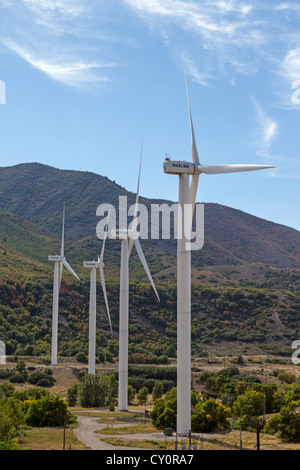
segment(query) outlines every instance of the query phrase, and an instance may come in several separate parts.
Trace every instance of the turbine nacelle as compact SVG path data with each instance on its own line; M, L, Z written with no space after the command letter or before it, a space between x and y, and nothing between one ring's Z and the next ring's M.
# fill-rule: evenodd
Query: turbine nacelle
M83 267L86 268L94 269L95 268L100 268L101 264L100 262L96 261L84 261L83 263Z
M49 261L62 261L62 257L59 255L49 255L48 258Z
M164 173L171 174L187 174L192 175L195 173L196 167L194 163L192 163L184 161L173 161L168 158L163 162L163 167Z

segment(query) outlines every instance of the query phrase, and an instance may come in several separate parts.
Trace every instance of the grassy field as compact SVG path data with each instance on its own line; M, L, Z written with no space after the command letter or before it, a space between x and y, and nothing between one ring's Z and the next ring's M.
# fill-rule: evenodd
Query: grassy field
M153 450L182 450L187 449L189 443L187 438L176 438L176 435L165 437L163 433L152 426L149 420L144 421L139 413L123 413L115 412L111 413L98 411L82 410L75 413L97 417L100 423L106 425L98 434L100 440L111 445ZM20 450L89 450L87 446L76 438L74 431L76 425L64 428L33 428L25 429L18 439ZM192 435L191 444L193 450L240 450L240 438L242 441L242 450L256 450L257 437L255 432L241 432L234 430L218 434ZM276 436L260 434L260 450L300 450L300 443L296 443L285 441ZM132 423L127 421L133 419Z
M66 428L65 433L63 428L50 428L46 427L44 428L36 428L26 429L23 436L19 437L19 444L20 450L86 450L88 449L85 444L78 441L74 433L72 428Z

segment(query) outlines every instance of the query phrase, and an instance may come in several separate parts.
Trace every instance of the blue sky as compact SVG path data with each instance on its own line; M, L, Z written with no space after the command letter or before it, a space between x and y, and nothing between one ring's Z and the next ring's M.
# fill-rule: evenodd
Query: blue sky
M162 165L166 154L176 160L191 160L191 144L183 65L186 69L193 119L200 162L204 164L234 163L275 164L277 169L229 175L200 176L197 201L220 203L299 230L300 134L300 7L299 1L169 0L0 0L0 167L35 161L63 169L75 169L94 172L106 176L131 191L136 191L140 150L143 140L143 161L140 192L142 196L178 200L178 177L163 174Z

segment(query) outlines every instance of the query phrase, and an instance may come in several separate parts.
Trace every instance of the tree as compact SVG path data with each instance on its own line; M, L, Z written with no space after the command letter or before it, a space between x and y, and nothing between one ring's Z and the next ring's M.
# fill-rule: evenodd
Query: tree
M68 406L72 407L76 406L77 402L78 394L78 384L76 383L72 385L72 386L68 388L67 393L67 398Z
M135 398L136 391L133 387L132 385L128 385L128 401L129 405L130 403L131 405L134 400L134 396Z
M283 398L281 394L277 392L277 387L275 384L271 383L263 384L255 383L252 387L253 390L257 391L262 393L265 401L265 409L266 413L271 413L278 412L283 403Z
M148 396L149 392L147 388L147 387L143 386L139 391L137 395L138 400L140 404L145 403L146 403Z
M107 403L108 405L112 405L115 403L118 393L118 383L114 374L110 374L105 376L108 383L107 387L108 391L107 396Z
M105 388L105 384L101 383L101 378L99 374L85 374L79 386L78 395L79 393L79 399L81 406L86 407L92 407L103 406L105 402L105 398L107 390Z
M67 408L67 404L62 398L48 394L38 400L34 400L30 402L25 418L26 423L31 426L44 427L49 427L61 426L67 423L71 420L71 415Z
M299 401L294 401L285 406L281 408L280 412L269 419L264 427L264 432L274 434L279 433L280 437L284 439L293 440L300 440L300 426Z
M113 404L116 398L118 386L114 374L105 374L101 375L98 373L94 374L85 374L78 388L78 392L79 400L81 406L88 407L95 407Z
M171 345L166 348L166 353L167 357L176 357L176 352L177 354L176 347L175 349L174 345Z
M151 416L152 424L160 429L162 429L166 427L170 427L175 425L176 421L177 411L177 390L175 386L169 391L167 392L163 398L160 398L155 401L154 406L151 412Z
M158 381L155 385L152 392L152 396L154 400L155 400L162 397L163 395L163 386L162 382Z
M156 400L153 408L150 414L151 420L153 425L161 429L164 427L164 423L162 417L163 414L165 409L165 402L163 398L159 398L161 399Z
M193 414L192 415L192 430L195 432L211 432L217 428L221 428L225 429L229 427L229 423L228 419L230 415L230 409L226 407L214 399L211 398L203 402L199 402L196 406Z
M288 404L293 401L300 401L300 383L299 381L289 386L289 388L285 394L284 395L284 400L285 404Z
M238 397L233 404L232 409L235 416L239 417L246 414L250 416L260 416L263 412L263 396L262 392L260 392L253 390L248 390L245 394L238 396Z
M161 427L166 428L173 428L176 424L176 411L170 407L166 406L161 416L160 417L161 423Z
M24 418L20 402L12 397L1 399L0 404L0 449L11 450L16 449L16 441L15 437L17 433L19 428L23 422Z
M26 367L26 365L24 361L23 360L19 360L15 368L15 370L21 374L25 377L27 376Z

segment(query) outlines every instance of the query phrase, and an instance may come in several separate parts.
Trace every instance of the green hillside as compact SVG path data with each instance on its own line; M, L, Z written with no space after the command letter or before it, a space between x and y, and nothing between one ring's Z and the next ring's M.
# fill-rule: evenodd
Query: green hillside
M130 205L134 202L136 196L105 177L86 172L58 170L41 164L26 164L0 169L0 339L6 342L8 355L50 355L51 338L52 290L53 265L48 260L48 254L60 254L62 215L62 206L66 203L66 235L65 252L67 259L80 277L80 283L65 270L60 295L59 326L59 355L74 356L79 352L87 353L88 341L89 272L83 268L82 261L97 259L103 243L96 236L95 230L97 222L96 209L100 203L107 202L117 205L119 195L128 195ZM291 354L291 343L299 338L300 288L300 232L218 204L206 203L205 208L205 244L203 250L192 252L192 329L193 355L230 354L248 351L257 354ZM134 249L130 261L130 363L163 363L172 359L176 353L176 240L142 240L141 242L161 299L158 303ZM111 337L109 330L99 278L98 282L97 351L99 359L118 360L118 318L120 241L107 240L105 256L105 269L109 302L115 335ZM152 202L161 203L166 201L140 199L149 207Z
M300 307L300 293L265 289L212 287L204 285L192 287L192 351L195 356L211 354L224 355L242 354L246 351L252 354L272 354L291 355L291 343L299 337L300 325L299 311ZM27 279L13 281L2 279L0 287L0 339L5 341L8 355L50 355L52 282L37 283ZM176 285L172 283L161 283L157 285L161 300L159 304L148 284L139 282L130 284L130 300L129 359L131 363L162 363L176 356ZM64 356L74 356L79 352L88 353L88 314L89 286L88 282L80 283L71 280L62 282L60 300L59 323L59 355ZM118 360L118 327L119 287L117 282L107 282L107 289L114 333L111 337L102 292L99 285L97 299L98 308L97 323L97 354L99 358L108 354L111 359Z

